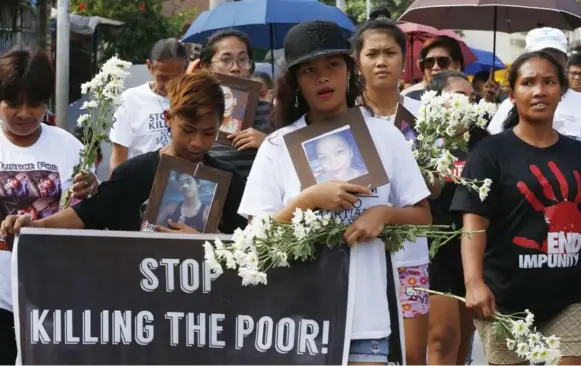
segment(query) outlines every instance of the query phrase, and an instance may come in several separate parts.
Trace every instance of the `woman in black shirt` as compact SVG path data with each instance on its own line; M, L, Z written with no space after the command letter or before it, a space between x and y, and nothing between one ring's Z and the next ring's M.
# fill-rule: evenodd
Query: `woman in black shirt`
M182 158L194 162L201 162L207 166L226 171L233 174L219 225L220 232L232 233L235 229L246 225L246 220L236 213L245 187L245 182L232 167L211 157L207 154L216 137L224 109L224 97L218 81L205 70L178 77L171 83L168 94L171 106L166 113L166 121L172 137L171 143L160 150L140 155L128 160L114 170L110 180L101 184L97 195L81 203L42 220L32 221L27 216L8 216L2 224L2 235L16 235L21 227L28 226L49 228L92 229L101 229L135 231L140 230L144 203L148 200L162 153ZM172 222L169 229L161 226L155 227L160 231L184 233L190 233L198 231L180 222Z
M523 54L513 64L509 73L510 97L515 106L508 118L511 127L502 133L486 138L471 152L463 172L465 178L481 180L488 178L493 182L486 200L480 201L477 193L458 186L451 209L463 212L463 223L466 230L487 230L462 239L462 257L466 287L466 305L482 319L475 322L483 343L488 362L494 364L516 364L526 361L507 349L506 340L494 338L491 316L497 311L503 314L511 314L529 309L535 316L535 327L546 336L554 335L560 338L561 364L581 364L581 267L579 263L579 253L581 245L581 158L581 143L561 135L553 130L553 115L568 85L563 66L551 54L541 51Z
M428 360L429 364L451 365L456 364L465 364L470 353L474 328L471 314L461 302L446 296L431 295L428 340ZM439 248L429 267L430 287L433 290L465 297L465 289L460 250L460 240L456 239ZM429 201L434 224L441 225L454 225L458 227L462 227L462 219L461 214L449 211L457 184L451 181L446 181L438 198ZM433 76L426 90L431 91L465 94L470 97L475 97L475 92L466 75L461 72L443 72ZM469 150L489 134L486 130L474 126L470 131ZM455 163L456 169L455 174L460 174L468 154L459 150L450 152L458 159Z

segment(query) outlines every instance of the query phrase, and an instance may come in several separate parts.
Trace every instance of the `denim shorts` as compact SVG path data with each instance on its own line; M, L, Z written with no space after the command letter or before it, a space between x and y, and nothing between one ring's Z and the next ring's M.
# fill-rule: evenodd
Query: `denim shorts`
M389 342L389 337L378 339L362 339L352 340L350 344L350 348L348 360L350 362L363 362L388 364Z

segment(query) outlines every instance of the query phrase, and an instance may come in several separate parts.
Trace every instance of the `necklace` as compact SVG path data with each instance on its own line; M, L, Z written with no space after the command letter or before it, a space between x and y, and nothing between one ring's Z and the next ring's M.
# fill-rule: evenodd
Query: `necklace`
M155 94L156 98L161 110L161 112L165 111L165 108L163 104L163 100L161 96L156 92L154 87L154 83L150 82L149 85L151 91Z
M375 113L377 118L383 119L389 121L393 118L396 113L399 104L404 104L404 98L400 93L399 97L399 101L395 104L395 106L389 110L389 113L380 115L377 113ZM374 111L379 108L374 108L375 104L372 102L370 102L371 100L367 98L367 95L365 95L366 100L367 100L370 105L370 106Z

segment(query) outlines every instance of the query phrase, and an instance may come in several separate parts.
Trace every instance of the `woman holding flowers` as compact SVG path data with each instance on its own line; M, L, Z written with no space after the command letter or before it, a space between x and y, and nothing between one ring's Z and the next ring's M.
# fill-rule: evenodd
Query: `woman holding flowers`
M170 144L161 149L131 158L115 169L110 180L102 183L97 195L77 205L45 219L34 221L27 216L9 216L3 221L1 229L3 235L11 235L18 234L20 228L24 226L55 228L139 231L142 226L142 210L147 203L162 153L174 156L196 163L201 162L210 167L233 173L219 227L221 232L231 233L237 228L244 225L246 221L236 212L244 189L244 181L232 167L209 156L208 152L215 140L224 110L224 98L219 82L207 71L199 71L194 73L180 76L169 83L168 93L171 107L166 113L165 117L172 136ZM169 227L155 226L158 231L177 233L193 233L197 231L183 223L168 221Z
M0 221L11 215L22 215L30 220L48 216L58 212L62 194L72 187L75 198L82 199L97 192L98 184L94 175L87 176L88 173L80 173L73 179L73 168L77 164L83 145L72 135L62 129L42 123L47 111L47 105L52 95L55 84L55 75L48 55L39 50L14 49L0 56ZM1 234L0 239L0 364L14 364L16 357L16 348L12 309L10 273L12 241Z
M302 191L299 181L283 139L285 134L315 123L325 123L326 119L338 116L355 106L356 102L362 98L362 89L355 74L356 65L350 55L349 44L336 24L322 21L314 21L297 24L286 34L284 50L288 68L277 81L276 102L272 121L275 132L261 145L249 176L239 212L250 218L268 214L280 221L290 222L296 210L322 209L331 212L333 216L350 225L344 233L344 239L352 248L351 257L358 269L355 287L355 299L349 363L386 364L388 360L390 334L399 321L390 319L387 291L394 292L394 283L388 285L387 260L391 261L390 256L386 256L384 243L376 238L387 224L429 224L431 220L426 199L429 192L404 137L394 126L364 113L364 117L391 183L370 191L368 188L339 181L329 181L312 186Z
M468 357L472 346L472 336L474 332L473 317L464 304L451 297L438 295L430 295L430 313L428 339L428 365L453 365L464 364ZM440 247L430 262L430 289L442 292L449 292L462 298L466 295L460 250L460 238L451 241ZM458 228L462 226L462 218L460 214L449 211L456 188L456 183L446 176L439 197L429 201L434 223L440 225L454 225ZM438 96L444 93L453 93L473 96L475 92L466 75L460 72L443 72L434 75L427 87L426 91L436 91ZM474 125L469 131L468 150L472 149L481 140L489 134L485 130ZM450 151L457 159L454 163L456 168L454 173L459 176L469 153L461 150Z
M526 361L551 364L581 364L581 266L579 262L579 253L581 246L581 215L579 207L581 200L581 144L553 130L553 116L561 97L567 89L567 81L563 67L553 56L543 51L524 54L514 62L509 73L510 98L515 106L509 116L514 127L481 141L471 152L463 171L463 176L475 179L491 178L492 184L488 196L483 202L476 194L465 187L458 187L451 209L463 213L463 228L470 231L486 229L486 233L475 233L462 240L462 258L466 288L466 306L476 312L480 319L475 322L484 346L487 359L491 364L518 364ZM493 327L492 317L499 319L498 313L507 315L527 310L533 312L516 323L510 323L512 336L518 338L505 341L495 337L494 331L503 327ZM538 332L557 337L543 338Z
M420 108L420 102L400 95L398 84L405 64L406 40L404 32L389 20L389 11L381 6L373 10L371 19L360 25L352 40L354 56L365 83L365 99L374 116L394 125L397 107L401 104L413 114L417 115ZM396 252L394 256L400 279L400 295L403 312L407 363L413 365L426 364L429 302L429 294L413 290L414 286L429 287L428 265L429 261L427 238L418 238L414 243L406 242L404 250ZM430 186L433 191L437 192L437 187Z

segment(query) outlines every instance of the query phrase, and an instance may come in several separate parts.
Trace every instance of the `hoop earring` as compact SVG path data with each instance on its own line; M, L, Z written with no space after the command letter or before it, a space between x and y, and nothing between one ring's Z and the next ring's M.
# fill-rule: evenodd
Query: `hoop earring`
M298 108L299 106L299 96L298 91L295 97L295 105L294 103L295 108Z
M347 82L347 95L351 94L350 93L350 87L351 77L348 77Z

